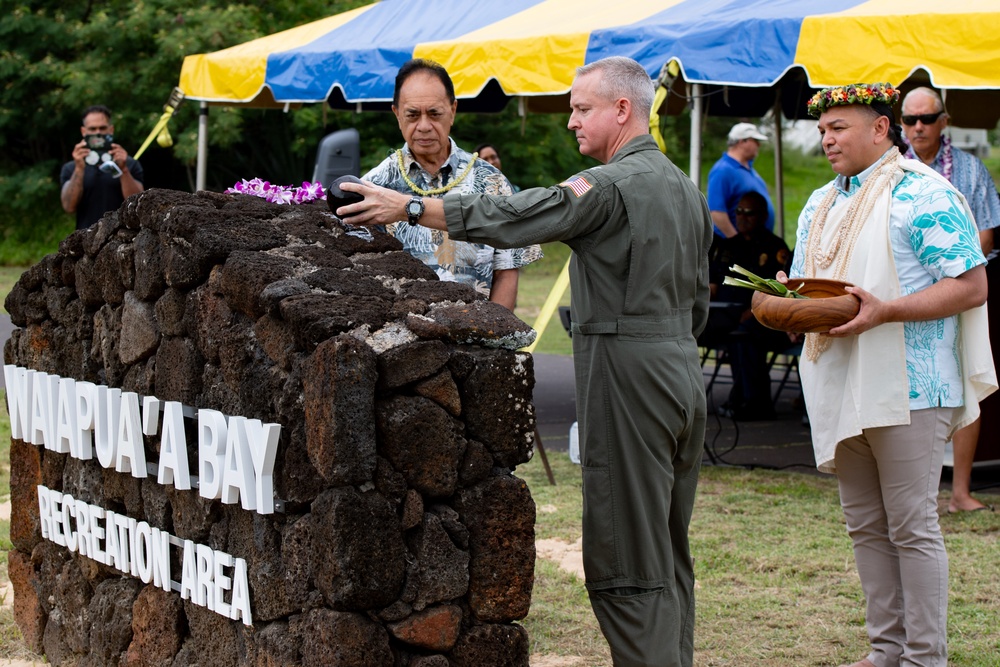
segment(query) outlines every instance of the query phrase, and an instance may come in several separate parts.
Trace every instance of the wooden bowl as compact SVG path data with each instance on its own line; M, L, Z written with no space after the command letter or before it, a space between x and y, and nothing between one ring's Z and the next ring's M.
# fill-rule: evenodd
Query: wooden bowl
M769 328L788 332L805 333L826 332L853 319L860 310L860 300L845 290L851 283L827 279L801 279L789 279L787 286L811 298L801 299L780 297L754 291L751 304L752 313L760 323Z

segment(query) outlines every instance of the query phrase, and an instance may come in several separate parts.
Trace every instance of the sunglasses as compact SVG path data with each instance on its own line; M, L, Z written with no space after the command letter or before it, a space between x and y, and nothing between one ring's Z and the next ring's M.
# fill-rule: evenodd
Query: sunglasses
M943 111L934 113L915 115L902 115L901 118L903 124L909 126L915 125L918 121L925 125L929 125L935 123L944 113Z
M753 209L736 207L735 212L737 215L752 216L758 216L762 213Z

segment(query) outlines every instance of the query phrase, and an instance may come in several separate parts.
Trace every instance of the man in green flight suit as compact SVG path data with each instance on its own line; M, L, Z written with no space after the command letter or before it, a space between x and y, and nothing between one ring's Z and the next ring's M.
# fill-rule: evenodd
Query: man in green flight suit
M705 200L689 179L660 152L648 131L654 89L650 77L636 61L615 56L580 68L572 87L569 129L575 132L582 153L604 162L553 187L527 189L510 196L463 194L423 200L373 186L346 184L342 188L364 194L364 201L337 210L346 223L372 225L397 221L404 209L411 223L448 231L452 238L510 248L561 240L573 249L571 268L574 355L583 470L583 558L589 597L617 667L688 667L693 663L694 577L688 534L704 438L707 405L695 338L707 321L709 294L707 254L712 235L711 217Z

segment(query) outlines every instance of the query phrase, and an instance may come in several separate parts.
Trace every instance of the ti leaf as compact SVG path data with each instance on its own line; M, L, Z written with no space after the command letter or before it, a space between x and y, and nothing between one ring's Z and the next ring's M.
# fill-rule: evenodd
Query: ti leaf
M774 279L765 279L737 265L730 266L730 271L746 276L747 280L730 276L726 276L724 280L724 284L752 289L776 296L787 298L810 298L801 294L794 289L790 289L785 285Z

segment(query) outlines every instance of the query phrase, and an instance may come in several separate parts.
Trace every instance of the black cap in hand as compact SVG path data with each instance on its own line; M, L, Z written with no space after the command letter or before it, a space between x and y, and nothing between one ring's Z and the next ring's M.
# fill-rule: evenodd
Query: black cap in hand
M361 184L362 182L359 178L352 175L344 175L336 179L331 185L327 192L327 202L330 209L336 216L336 210L341 207L362 201L364 197L358 193L342 191L339 184L347 182Z

